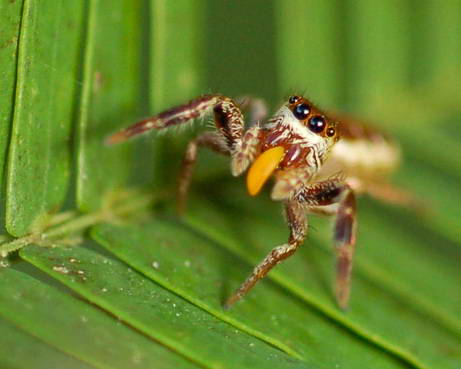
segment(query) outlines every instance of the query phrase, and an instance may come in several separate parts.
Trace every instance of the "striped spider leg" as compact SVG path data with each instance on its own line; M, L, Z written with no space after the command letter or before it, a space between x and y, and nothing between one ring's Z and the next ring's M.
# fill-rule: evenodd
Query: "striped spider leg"
M244 109L249 109L251 118L254 124L245 133L245 125L243 115L238 104L228 97L220 95L203 95L184 104L174 107L159 114L136 123L112 135L105 141L109 144L114 144L124 141L129 138L150 130L160 130L188 123L195 119L202 118L213 112L216 132L205 132L189 142L186 150L178 183L178 192L177 207L180 214L184 212L190 181L197 158L198 147L206 147L218 153L231 156L231 170L234 177L240 174L246 169L257 153L258 149L260 130L259 121L265 114L265 106L260 99L244 98L239 101Z

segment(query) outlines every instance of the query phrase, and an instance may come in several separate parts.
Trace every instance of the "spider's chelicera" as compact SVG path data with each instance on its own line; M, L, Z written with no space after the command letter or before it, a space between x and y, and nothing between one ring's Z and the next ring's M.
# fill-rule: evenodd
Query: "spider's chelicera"
M242 175L248 168L247 185L250 195L256 195L271 176L276 180L270 197L283 204L290 233L287 243L276 247L256 266L248 278L224 305L228 308L243 296L277 264L294 253L306 238L307 226L306 214L319 214L335 216L334 235L337 259L336 296L340 306L344 308L348 305L352 264L355 242L356 214L355 193L366 192L379 198L398 203L408 202L407 194L392 187L387 181L387 176L397 164L399 157L399 150L392 142L380 133L352 120L341 119L339 123L302 96L291 96L270 119L265 119L267 109L260 99L247 98L238 103L228 97L220 95L203 95L186 103L139 122L109 137L107 143L114 144L149 130L160 130L185 123L213 112L216 131L203 133L188 143L179 182L178 197L179 210L183 210L199 146L231 157L231 171L234 176ZM243 110L250 110L251 123L245 128Z

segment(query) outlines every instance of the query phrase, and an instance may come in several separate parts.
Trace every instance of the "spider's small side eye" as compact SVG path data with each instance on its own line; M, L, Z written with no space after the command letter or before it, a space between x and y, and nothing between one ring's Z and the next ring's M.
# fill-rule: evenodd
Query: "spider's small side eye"
M329 138L330 137L334 136L336 132L334 128L333 127L329 127L326 132L326 134Z
M293 109L293 113L296 118L300 120L302 120L306 119L310 112L310 108L307 104L303 103L300 104L299 104Z
M309 129L315 133L320 133L325 129L326 123L324 118L320 116L314 116L309 120L308 125Z
M292 104L294 104L299 101L300 97L298 96L291 96L289 99L289 103Z

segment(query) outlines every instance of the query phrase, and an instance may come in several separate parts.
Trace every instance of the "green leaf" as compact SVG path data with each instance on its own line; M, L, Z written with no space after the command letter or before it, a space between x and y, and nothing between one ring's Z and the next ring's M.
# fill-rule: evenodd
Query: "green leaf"
M337 365L343 368L356 368L361 365L372 365L376 368L393 368L398 366L397 361L379 350L371 344L365 345L360 338L327 320L319 313L273 284L266 283L263 288L256 288L245 300L228 311L223 311L222 302L245 277L250 269L249 265L217 244L175 222L156 219L140 226L118 226L104 225L96 228L93 235L104 247L145 275L221 319L295 356L300 356L315 367L328 368ZM347 347L338 347L337 342L349 341Z
M205 78L206 84L200 93L220 93L232 97L248 95L264 98L271 104L280 104L287 92L279 89L278 78L280 71L276 67L277 61L275 52L276 46L275 15L277 10L274 1L254 0L243 3L236 1L208 1L203 15L205 28L202 38L204 42L201 57L205 66ZM288 86L292 88L297 86Z
M461 253L452 242L443 238L415 220L413 215L403 211L394 210L368 202L362 201L361 206L360 227L365 230L361 232L359 256L357 262L359 267L397 293L401 294L400 299L410 301L416 309L436 319L439 324L461 337L461 292L459 288L460 279L458 271ZM432 246L437 243L437 250ZM404 267L409 264L412 268Z
M248 335L238 330L208 314L202 310L141 276L118 261L109 259L85 248L61 248L52 250L35 247L30 247L21 251L21 256L72 289L150 337L155 339L203 366L211 368L240 368L244 367L261 368L313 368ZM70 262L73 257L77 262ZM197 345L198 341L206 344Z
M2 31L0 34L0 78L2 86L0 90L0 199L4 199L4 174L11 122L12 119L16 80L17 48L19 36L19 32L21 20L22 2L18 1L14 2L8 2L4 1L0 3L0 22L2 25ZM4 201L0 201L0 229L4 230Z
M0 315L22 329L73 357L80 359L98 368L190 368L196 367L164 347L150 340L143 335L122 324L103 312L75 298L62 293L51 287L23 273L8 268L0 271L0 275L4 285L0 290ZM73 272L76 277L76 283L82 283L84 276L78 273L80 266L80 262L75 260L74 255L69 254L65 260L67 264L73 265L74 269L69 269L69 273ZM49 254L50 262L62 273L66 267L59 259ZM18 339L15 345L20 346L26 344ZM49 360L52 364L52 356Z
M163 110L174 104L179 104L203 92L198 88L202 86L203 72L202 50L203 36L202 24L203 20L203 3L195 3L185 0L178 0L170 3L166 0L149 0L152 23L150 42L150 47L153 55L150 67L151 84L152 88L150 98L151 109L155 112ZM176 58L180 49L181 58Z
M95 211L104 204L104 195L124 188L132 172L131 164L133 160L131 145L105 146L104 141L109 134L130 123L140 115L139 102L141 98L143 76L142 65L142 36L139 24L143 17L141 2L123 0L115 6L112 2L94 0L89 3L86 42L83 71L83 81L78 129L77 148L77 189L76 194L79 209L86 211Z
M273 270L269 277L336 321L372 342L419 367L426 368L436 364L440 367L455 368L461 355L459 348L459 335L456 337L439 325L438 321L429 319L421 320L424 315L408 308L415 302L404 294L397 294L393 286L405 286L405 282L393 279L393 274L388 274L377 264L377 271L371 261L363 269L358 261L354 280L351 305L348 313L342 313L336 307L329 289L332 284L332 256L323 248L319 248L319 238L315 231L311 231L305 246L292 257ZM222 200L218 208L215 200L208 201L202 198L190 207L189 223L253 265L260 261L273 247L286 241L287 233L286 226L267 214L278 214L277 204L269 204L262 199L254 200L245 200L241 191L233 191L233 197L239 198L239 208ZM458 276L453 272L447 277L452 283L452 287L442 294L450 301L449 291L459 294L454 288ZM406 248L405 243L381 244L375 241L367 247ZM413 343L419 340L422 331L427 336L438 338L433 342L425 341L418 344L416 350ZM379 229L384 235L394 231L394 227L386 228L384 224L380 224ZM405 268L405 264L396 259L396 268ZM413 285L410 280L405 288L410 290ZM356 259L360 261L360 243ZM379 270L384 277L376 278ZM452 355L445 355L446 348ZM401 334L402 326L405 330L405 335ZM382 283L391 280L391 285ZM370 232L369 238L376 236ZM459 324L459 320L455 317L455 321Z
M149 68L150 86L149 97L150 115L153 115L169 107L183 103L202 93L205 87L203 83L204 65L202 46L204 29L203 24L203 3L184 0L176 0L172 3L165 0L149 0L151 21L149 44L152 55L152 59ZM156 137L151 144L153 148L152 159L152 169L155 174L154 179L155 188L163 188L170 185L176 173L171 170L171 162L179 163L183 152L177 149L183 146L191 136L190 132L179 138L166 135L152 134ZM163 160L167 155L171 160Z
M83 2L67 1L42 2L37 0L24 0L21 23L18 56L16 96L14 103L14 115L8 160L6 207L6 226L9 233L16 236L21 236L33 230L42 228L46 223L50 213L57 211L65 200L70 172L71 150L70 141L72 124L77 100L80 53L82 37Z
M10 323L4 319L0 319L0 352L0 366L3 368L29 369L31 368L38 369L42 368L51 369L69 368L70 369L89 369L94 368L63 353L15 327Z

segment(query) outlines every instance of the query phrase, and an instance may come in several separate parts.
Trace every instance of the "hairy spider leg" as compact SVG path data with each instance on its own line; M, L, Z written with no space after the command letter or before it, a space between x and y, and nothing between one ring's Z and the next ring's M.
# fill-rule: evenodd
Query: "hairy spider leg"
M251 290L258 281L267 275L268 272L276 265L293 254L304 241L307 229L307 221L304 208L299 202L287 202L285 205L285 212L287 221L290 231L290 235L287 243L276 247L265 257L263 261L254 268L252 273L233 295L228 298L224 305L225 310L229 308Z
M228 97L220 95L203 95L186 103L167 110L159 114L136 123L123 130L116 133L108 138L106 142L110 144L118 143L152 129L159 130L184 124L213 112L214 120L217 130L217 134L205 133L190 142L186 150L178 185L178 212L184 212L187 194L192 174L197 158L197 149L202 146L207 147L218 153L231 155L232 159L231 168L233 176L239 176L248 166L257 154L259 150L261 134L261 129L259 125L259 120L264 118L266 110L259 99L247 98L244 107L252 110L250 119L258 119L257 123L245 132L245 124L242 112L237 104Z
M337 260L336 275L336 298L339 305L342 309L346 309L348 305L350 295L351 277L356 238L356 199L353 191L347 189L342 199L339 204L334 229L334 238L336 249Z
M196 164L198 151L198 147L205 147L210 149L215 152L225 155L229 155L230 153L227 146L216 132L205 132L195 138L188 143L182 163L180 174L178 179L177 202L177 213L181 215L185 212L186 206L187 196L194 168Z
M136 123L110 136L106 141L109 145L121 142L131 137L145 132L149 130L159 130L184 124L198 118L204 117L213 110L215 114L215 122L218 130L225 139L229 147L233 149L241 138L244 128L243 116L238 107L230 98L220 95L203 95L182 105L177 106L160 113L159 114Z

